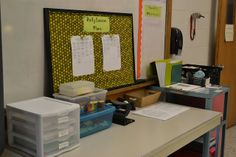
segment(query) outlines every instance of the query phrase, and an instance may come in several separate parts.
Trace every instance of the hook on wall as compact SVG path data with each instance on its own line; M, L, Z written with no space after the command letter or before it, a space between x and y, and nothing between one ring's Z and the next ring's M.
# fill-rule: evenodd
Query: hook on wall
M195 12L196 13L192 13L190 16L190 39L193 40L194 40L196 33L196 20L201 18L205 18L202 14Z

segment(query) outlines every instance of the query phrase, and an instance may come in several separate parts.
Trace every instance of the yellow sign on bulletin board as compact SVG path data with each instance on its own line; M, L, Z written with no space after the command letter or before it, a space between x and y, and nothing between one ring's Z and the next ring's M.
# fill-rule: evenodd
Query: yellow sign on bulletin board
M110 30L110 24L109 17L93 16L85 16L83 17L84 31L87 32L109 32Z
M97 88L110 89L126 86L135 83L135 67L133 37L133 18L132 14L126 13L112 13L106 12L84 11L76 10L54 9L44 8L45 33L46 55L48 57L49 85L49 94L51 94L59 92L59 86L63 83L81 80L85 80L94 82ZM73 58L82 59L73 56L71 37L80 39L80 41L84 43L85 39L89 38L91 48L89 52L92 53L94 64L94 68L93 72L80 75L73 75ZM104 70L104 52L109 52L103 50L103 40L104 36L114 37L115 36L119 37L119 50L121 65L120 67L109 71ZM86 69L89 67L79 67L79 69ZM81 51L81 53L86 51Z
M161 7L160 6L150 5L145 5L144 8L144 15L147 17L161 17Z

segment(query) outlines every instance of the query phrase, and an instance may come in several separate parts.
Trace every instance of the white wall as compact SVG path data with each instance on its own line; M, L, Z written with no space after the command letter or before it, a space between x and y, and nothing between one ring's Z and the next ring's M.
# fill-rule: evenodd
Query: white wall
M112 12L122 12L133 13L134 19L134 44L135 52L137 52L137 35L138 13L138 0L1 0L2 22L3 62L4 82L4 92L5 104L20 100L42 96L46 93L47 77L45 64L44 47L43 11L43 8L61 8L81 10L107 11ZM212 26L211 22L212 18L212 5L215 0L173 0L172 26L180 28L184 34L184 46L182 56L184 63L206 64L210 64L212 57L212 44L212 33L210 33ZM196 38L192 43L189 38L189 17L192 12L201 12L206 18L197 21L197 31Z
M45 71L44 40L43 17L43 8L61 8L81 10L110 11L108 12L122 12L133 13L134 17L134 36L135 48L136 50L137 37L136 37L138 18L138 0L64 0L1 0L2 14L3 58L4 80L4 90L5 104L16 101L40 96L44 95L47 83L45 78L46 76Z
M183 61L185 63L189 64L193 64L210 65L213 63L214 55L215 33L215 24L216 8L216 4L217 0L173 0L172 19L172 27L177 27L182 31L183 35L183 48L182 53L180 57ZM190 15L195 12L199 12L206 17L197 20L196 29L196 33L195 40L191 41L189 33L190 31Z
M161 7L161 16L159 17L152 17L144 16L143 14L142 21L142 41L141 48L142 46L141 63L141 78L146 78L152 76L152 74L150 70L150 63L155 61L157 60L164 59L165 35L165 28L166 8L166 0L143 0L143 11L142 11L144 14L144 7L147 5L157 6Z

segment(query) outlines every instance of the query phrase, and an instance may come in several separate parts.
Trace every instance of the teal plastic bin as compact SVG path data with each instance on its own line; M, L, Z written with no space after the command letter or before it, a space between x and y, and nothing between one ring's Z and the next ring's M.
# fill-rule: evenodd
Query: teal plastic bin
M88 113L80 116L80 136L81 138L95 133L108 128L112 125L112 119L114 110L115 112L115 107L113 106L105 105L105 106L103 109L96 112Z

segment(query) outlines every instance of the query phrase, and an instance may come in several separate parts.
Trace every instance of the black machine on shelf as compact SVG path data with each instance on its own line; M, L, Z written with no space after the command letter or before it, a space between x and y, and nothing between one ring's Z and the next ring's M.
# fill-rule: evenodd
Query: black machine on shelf
M213 85L219 85L220 83L220 74L223 68L224 67L218 66L209 66L201 65L189 64L185 64L183 65L182 66L182 77L185 79L186 83L193 84L197 84L203 86L205 85L205 80L208 78L210 78L210 83ZM194 73L195 73L200 70L203 71L205 73L205 77L201 79L198 79L193 77Z

